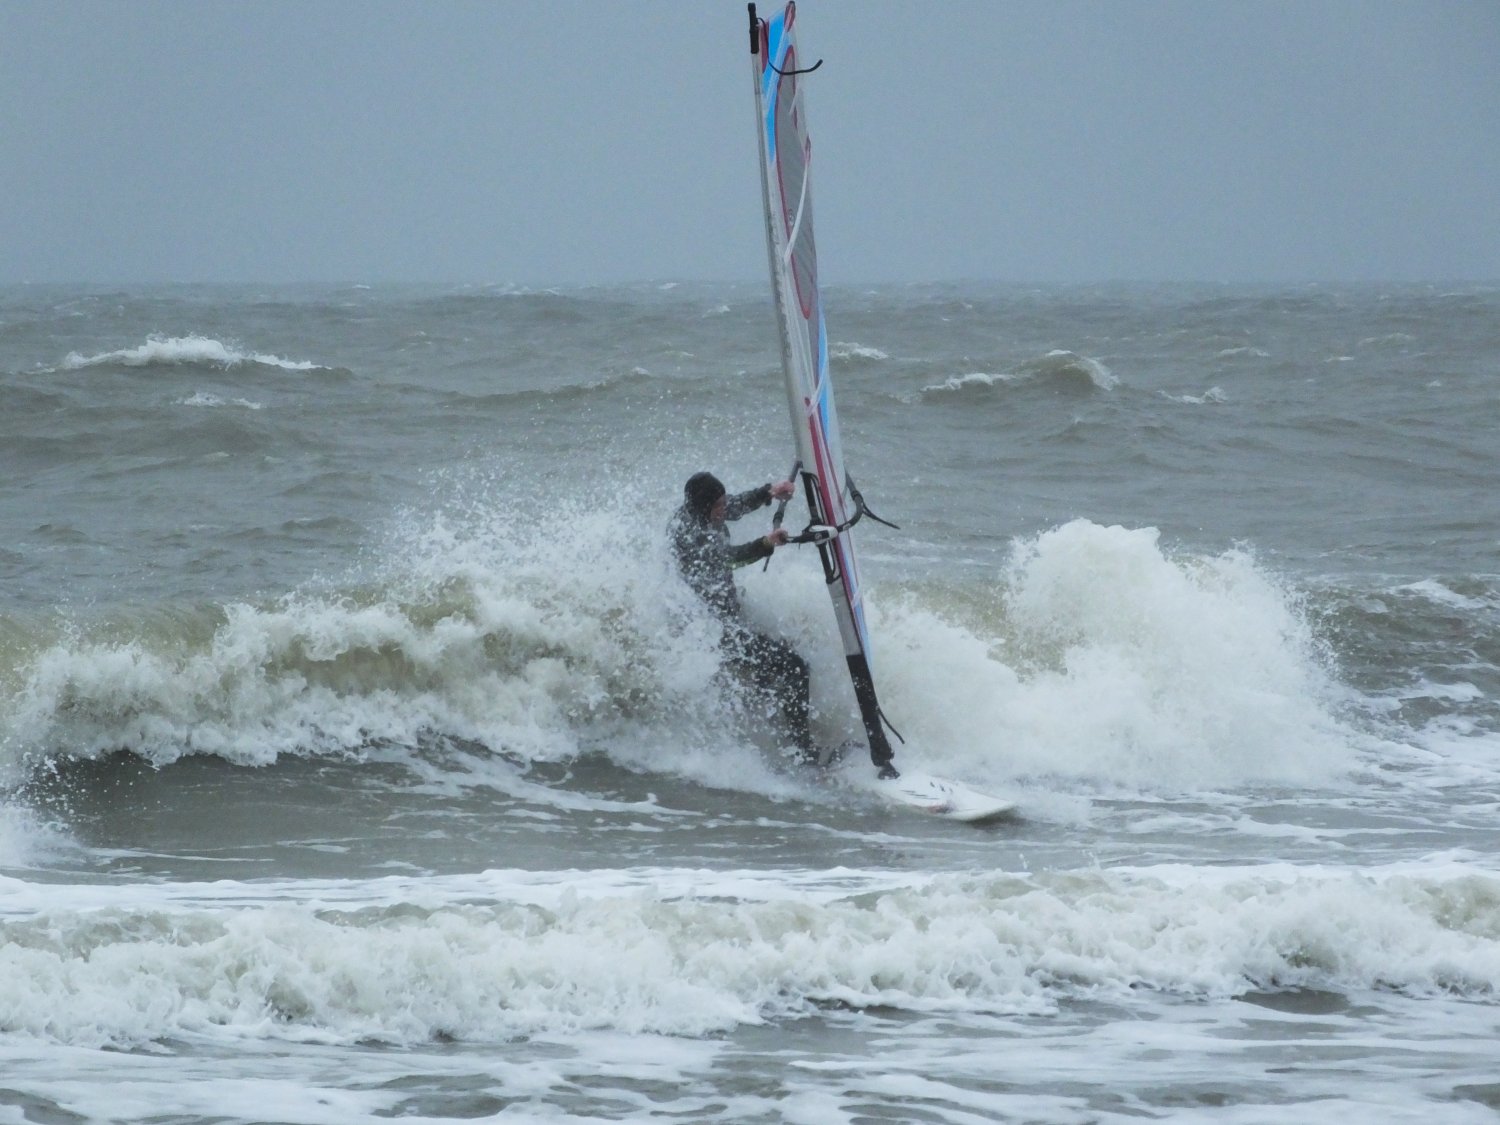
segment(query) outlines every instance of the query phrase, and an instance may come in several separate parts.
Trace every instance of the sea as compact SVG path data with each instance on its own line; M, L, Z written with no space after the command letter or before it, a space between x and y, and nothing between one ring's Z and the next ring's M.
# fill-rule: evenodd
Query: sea
M689 474L710 469L734 491L785 478L795 458L766 283L655 282L620 286L5 286L0 302L0 1124L505 1121L794 1123L1494 1122L1500 1109L1500 284L1024 286L981 282L830 287L824 300L847 469L886 526L856 528L877 690L901 741L895 761L1014 801L1014 815L977 827L891 806L850 780L872 768L856 748L830 776L790 765L773 722L721 664L714 625L671 568L664 530ZM839 746L861 735L816 548L789 546L737 574L754 627L786 638L811 662L818 741ZM731 526L737 540L765 534L764 508Z

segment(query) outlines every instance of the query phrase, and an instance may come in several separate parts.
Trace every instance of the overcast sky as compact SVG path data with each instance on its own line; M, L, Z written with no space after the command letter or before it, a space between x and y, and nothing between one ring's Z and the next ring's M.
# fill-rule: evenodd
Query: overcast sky
M631 280L760 278L765 268L744 3L733 0L398 2L87 0L0 0L0 281L419 281L563 284ZM808 84L821 274L830 283L990 278L1010 281L1500 279L1500 1L1288 0L1284 2L804 0L797 17L804 57L826 62Z

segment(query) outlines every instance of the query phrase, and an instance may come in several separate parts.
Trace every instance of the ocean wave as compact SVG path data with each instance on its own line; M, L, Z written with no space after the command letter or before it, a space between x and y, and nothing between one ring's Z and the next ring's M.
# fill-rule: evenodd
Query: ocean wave
M923 397L952 394L962 395L985 391L1004 385L1018 385L1040 382L1087 391L1111 391L1118 385L1119 379L1101 361L1066 350L1055 350L1039 358L1022 364L1014 372L1000 373L974 372L950 377L941 383L924 386L921 390Z
M934 771L986 786L1025 775L1163 793L1257 782L1305 784L1332 781L1352 768L1355 735L1337 718L1342 689L1327 669L1327 655L1295 592L1284 589L1243 551L1175 557L1163 549L1156 529L1108 527L1079 519L1020 543L992 586L970 590L965 607L908 600L871 605L872 631L904 659L881 664L882 702L910 740L931 757Z
M1479 591L1480 596L1473 596L1457 591L1438 579L1425 579L1420 581L1396 587L1394 592L1398 594L1411 594L1447 608L1468 611L1491 611L1500 609L1500 598L1493 589L1486 586Z
M1493 788L1494 741L1500 725L1495 701L1500 694L1500 665L1494 639L1500 624L1500 589L1494 575L1453 575L1410 582L1349 585L1330 578L1319 593L1319 623L1341 655L1343 674L1362 694L1373 721L1399 743L1440 748L1435 759L1419 753L1410 776L1423 778L1437 790L1457 786L1474 795ZM1408 760L1413 752L1404 748L1399 754Z
M244 399L225 400L220 396L204 392L198 392L177 401L177 405L206 408L213 408L231 406L252 410L260 410L264 408L262 403Z
M1384 335L1361 338L1356 345L1359 349L1382 348L1403 348L1407 345L1415 342L1416 338L1411 334L1404 332L1395 332Z
M590 561L617 554L634 514L594 510L554 526L516 525L517 514L463 531L440 519L425 525L398 549L415 553L390 564L368 585L297 593L269 602L116 611L109 620L39 624L5 644L0 771L11 780L39 764L129 750L160 766L190 754L214 755L242 765L266 765L282 754L343 753L385 741L414 746L429 732L470 740L526 760L551 760L574 755L589 733L621 722L721 722L700 701L718 663L708 624L638 529L634 560L602 569ZM558 560L577 557L571 570Z
M982 372L973 372L958 376L951 376L941 384L928 385L922 388L923 395L947 392L963 392L973 388L989 389L1001 384L1023 382L1027 376L1015 374L998 374Z
M712 398L722 397L722 388L705 381L658 374L643 366L580 372L563 382L555 382L546 387L526 386L480 394L455 392L453 397L470 403L510 410L546 404L561 404L620 395L649 395L653 397L669 398L675 395L697 392Z
M556 761L601 748L620 765L723 783L725 752L745 766L735 783L764 785L736 700L721 681L713 624L670 570L654 533L622 498L617 507L550 513L545 525L514 513L488 513L465 527L430 516L375 581L256 604L160 609L13 639L2 651L0 769L13 778L38 764L129 750L161 766L197 753L249 765L271 765L279 756L353 752L375 744L419 745L429 734L469 740L524 762ZM1158 792L1243 782L1327 780L1349 768L1351 736L1333 716L1334 686L1297 601L1238 551L1216 558L1171 559L1150 529L1105 528L1080 520L1023 544L1007 570L980 578L962 615L913 595L868 598L872 629L899 657L880 662L882 700L930 770L993 787L1040 777ZM837 632L827 628L827 596L816 567L797 567L777 575L774 598L749 580L745 607L756 626L788 638L813 666L815 733L832 746L860 735Z
M829 345L829 356L831 360L843 361L850 364L879 362L889 359L889 355L881 349L856 343L844 343L836 342Z
M298 899L269 898L254 886L223 883L190 888L45 887L0 878L0 1032L83 1047L138 1047L185 1037L340 1042L502 1041L549 1032L603 1029L696 1037L837 1007L890 1009L925 1015L956 1013L1047 1014L1074 1000L1133 1002L1142 989L1201 1000L1301 989L1353 995L1392 991L1494 1002L1500 986L1500 877L1488 872L1436 866L1401 870L1326 871L1314 868L1157 868L913 877L844 873L842 893L776 885L706 872L488 873L446 890L434 880L409 889L399 880L367 884L362 896L341 895L337 884L300 887Z
M1173 395L1165 391L1161 392L1164 397L1171 401L1187 405L1199 405L1222 404L1228 401L1226 394L1219 386L1213 386L1200 395L1183 394L1179 395Z
M74 371L103 366L160 367L194 366L230 369L246 365L256 365L292 371L326 370L312 361L296 361L269 354L248 352L237 346L206 337L192 335L183 337L152 336L141 346L87 356L75 352L68 355L61 365L61 370Z
M10 767L129 750L161 766L188 754L210 754L245 765L273 763L280 754L343 753L385 740L414 746L425 731L436 730L539 760L576 751L577 725L589 711L634 695L628 668L606 668L608 653L571 651L567 640L548 627L545 606L503 599L492 604L474 590L456 590L444 599L406 604L380 596L369 601L301 596L270 606L237 605L199 611L159 632L145 619L124 624L129 639L78 637L54 645L28 661L25 684L7 708Z

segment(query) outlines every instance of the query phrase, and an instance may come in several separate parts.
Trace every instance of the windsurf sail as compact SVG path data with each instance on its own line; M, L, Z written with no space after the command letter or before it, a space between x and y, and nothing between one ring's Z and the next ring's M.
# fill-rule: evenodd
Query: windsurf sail
M818 65L805 68L794 41L795 2L770 19L758 19L754 3L748 5L766 232L773 296L781 338L783 369L800 474L811 518L808 528L793 541L817 543L872 759L887 777L895 774L870 667L870 648L852 528L868 510L845 469L828 363L828 346L818 282L810 177L812 152L808 136L803 77Z

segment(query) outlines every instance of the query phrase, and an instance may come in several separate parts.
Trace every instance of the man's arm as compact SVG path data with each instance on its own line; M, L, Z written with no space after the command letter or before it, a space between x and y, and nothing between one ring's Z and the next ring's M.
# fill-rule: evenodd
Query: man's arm
M768 505L772 499L772 485L768 483L760 487L729 497L726 504L725 521L734 521L754 510Z
M742 544L729 546L726 553L731 567L737 568L770 556L775 551L769 536L765 536Z

